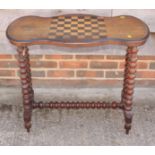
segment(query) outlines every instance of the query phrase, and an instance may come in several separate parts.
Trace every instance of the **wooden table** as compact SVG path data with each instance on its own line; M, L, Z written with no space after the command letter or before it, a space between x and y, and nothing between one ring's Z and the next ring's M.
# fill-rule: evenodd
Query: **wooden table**
M128 134L131 128L132 116L132 107L135 78L136 71L137 55L138 50L137 47L143 45L146 41L149 35L149 31L148 27L144 22L139 19L132 16L127 16L125 15L113 17L105 17L92 15L82 14L66 14L68 15L63 15L45 18L46 17L28 16L22 17L12 22L8 27L6 33L8 39L13 45L17 46L18 58L20 73L22 92L23 98L24 116L25 128L30 132L31 124L31 118L32 110L36 108L77 108L75 109L84 108L101 108L103 109L108 108L112 108L114 109L119 108L123 110L125 119L125 125L126 133ZM32 85L31 74L31 70L29 58L28 46L35 45L42 45L40 44L47 45L64 46L72 48L81 47L85 47L106 45L110 44L115 45L122 45L127 46L125 70L124 71L124 81L121 100L120 102L113 101L112 103L102 102L54 102L52 101L47 103L39 102L34 101L34 93Z

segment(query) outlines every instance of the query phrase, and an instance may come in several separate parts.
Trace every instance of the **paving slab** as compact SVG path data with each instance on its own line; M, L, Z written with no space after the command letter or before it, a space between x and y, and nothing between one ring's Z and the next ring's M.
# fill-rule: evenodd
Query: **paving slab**
M20 89L14 88L0 88L0 92L1 96L0 101L0 145L16 146L19 145L34 146L50 145L48 146L77 145L83 146L90 145L100 146L107 145L155 145L155 88L137 88L135 92L134 99L134 107L133 105L134 116L132 129L129 135L126 135L123 128L124 124L123 114L121 110L61 110L52 110L48 109L40 110L38 109L33 111L32 124L31 132L27 133L23 126L23 119L22 100L21 93ZM97 101L108 100L106 101L118 100L119 102L121 89L117 88L99 89L54 89L50 88L46 89L42 88L35 88L36 96L35 95L36 100L40 100L51 101L49 100L72 101L80 100L87 101L92 100Z

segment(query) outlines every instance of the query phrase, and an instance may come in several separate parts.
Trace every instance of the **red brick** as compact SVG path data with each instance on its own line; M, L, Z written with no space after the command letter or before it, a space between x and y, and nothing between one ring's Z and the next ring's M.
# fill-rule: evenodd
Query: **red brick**
M155 78L155 71L138 71L137 74L137 76L135 77L140 78Z
M151 80L147 79L148 80L144 79L139 79L141 80L136 79L136 87L148 87L149 88L153 87L154 89L155 85L155 80Z
M103 55L76 55L76 59L104 59L105 56Z
M147 69L148 64L145 62L137 62L137 69ZM120 62L119 67L120 69L124 69L125 62Z
M97 61L93 61L91 62L90 63L90 68L99 69L113 69L117 68L117 64L118 66L117 62L103 62Z
M145 55L147 56L142 55L144 56L139 55L138 58L138 60L155 60L155 56Z
M113 60L121 60L125 59L125 58L124 54L123 56L119 55L108 55L107 54L106 59Z
M13 57L13 55L9 54L0 54L0 59L12 59Z
M60 64L60 68L87 68L88 66L88 62L84 61L61 61Z
M36 71L32 70L32 77L45 77L45 72L43 71L38 71L34 70Z
M1 78L3 76L15 76L15 70L0 70L0 74Z
M151 69L155 69L155 62L151 62L150 65L149 69L150 68Z
M55 61L31 61L31 67L34 68L56 68L57 66L57 62Z
M140 69L146 69L148 65L146 62L138 62L137 64L137 68Z
M17 61L0 61L0 68L14 68L18 67L18 65Z
M124 71L105 71L105 77L108 78L123 78L124 73L122 72Z
M31 59L35 60L39 60L43 58L43 55L30 55L30 59L33 60Z
M118 69L119 68L120 69L124 69L125 65L125 62L120 62Z
M45 77L45 72L44 71L36 70L32 70L31 73L32 73L32 77ZM17 75L19 78L20 75L19 68L17 71Z
M73 57L73 55L68 55L56 54L53 54L49 55L45 55L45 59L72 59Z
M56 68L57 66L57 62L52 61L48 62L44 61L46 62L43 62L43 67L48 68Z
M77 71L77 77L103 77L104 76L104 72L100 71Z
M41 55L36 55L30 54L30 59L33 60L41 60L43 57L43 55L39 54ZM15 59L19 58L18 57L17 53L15 56L14 54Z
M52 71L48 71L47 74L48 77L74 77L74 71L62 70L54 70Z
M13 87L11 86L16 87L20 88L21 87L21 83L19 79L0 79L0 86L3 87L7 87L5 86Z

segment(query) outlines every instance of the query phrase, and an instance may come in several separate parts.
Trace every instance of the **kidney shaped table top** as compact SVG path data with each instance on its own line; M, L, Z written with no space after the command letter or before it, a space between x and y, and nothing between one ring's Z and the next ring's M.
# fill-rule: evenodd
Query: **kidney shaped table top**
M52 17L46 17L28 16L22 17L16 20L10 24L7 30L7 36L12 43L16 45L27 45L25 46L36 44L51 44L59 46L68 46L72 47L83 46L94 46L108 44L112 44L133 45L140 45L144 43L147 38L149 34L149 30L147 26L144 22L137 18L132 16L125 16L125 15L113 17L105 17L92 15L74 14L69 14L67 15L63 15Z

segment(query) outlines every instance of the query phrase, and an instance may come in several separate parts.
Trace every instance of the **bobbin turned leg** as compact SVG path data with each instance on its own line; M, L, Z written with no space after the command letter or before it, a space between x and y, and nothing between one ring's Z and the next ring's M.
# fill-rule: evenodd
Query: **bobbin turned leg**
M31 126L31 117L32 109L32 105L34 101L34 92L32 86L31 76L31 72L29 58L28 48L26 47L18 47L17 49L18 55L18 59L20 71L20 75L22 90L23 99L24 115L24 121L25 127L29 133Z
M132 107L134 88L136 72L137 58L137 53L138 51L136 47L129 47L127 48L126 61L124 75L124 83L122 93L122 99L121 101L123 105L124 103L124 112L125 122L125 126L126 134L128 134L130 129L131 129L132 117L133 116L132 111Z

